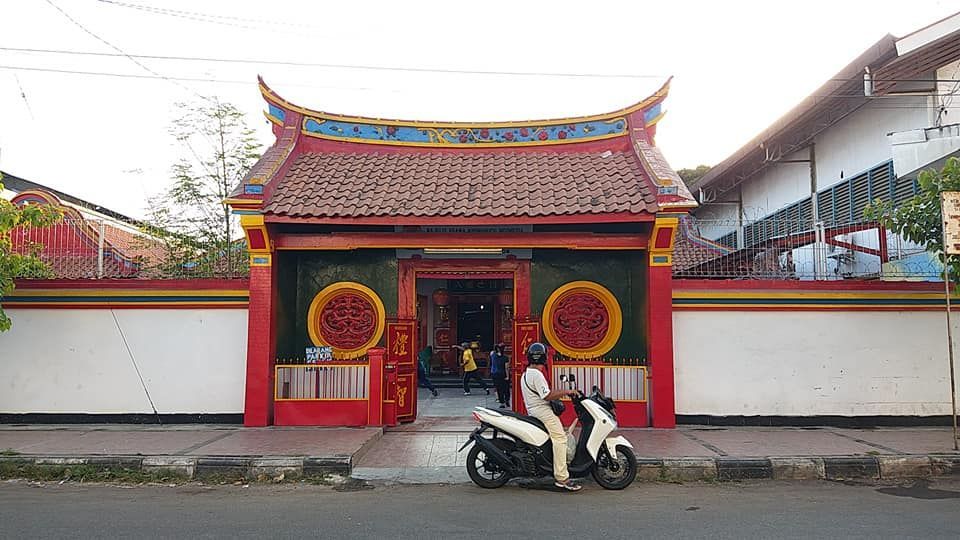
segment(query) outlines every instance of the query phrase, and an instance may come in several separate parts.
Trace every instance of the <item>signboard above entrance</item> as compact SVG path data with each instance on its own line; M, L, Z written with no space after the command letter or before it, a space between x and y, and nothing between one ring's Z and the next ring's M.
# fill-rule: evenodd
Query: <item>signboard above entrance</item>
M484 292L496 292L506 288L510 288L512 284L510 280L496 279L447 279L447 289L452 292L459 293Z

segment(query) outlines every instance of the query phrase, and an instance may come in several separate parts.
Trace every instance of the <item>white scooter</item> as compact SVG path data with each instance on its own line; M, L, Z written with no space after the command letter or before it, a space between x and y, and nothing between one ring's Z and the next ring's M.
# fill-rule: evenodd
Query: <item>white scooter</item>
M458 452L473 444L467 456L466 464L469 476L474 483L483 488L499 488L515 477L544 477L553 475L552 445L546 428L538 419L509 411L475 407L473 416L481 423ZM581 392L571 398L577 417L568 430L568 469L571 477L578 478L591 474L601 487L612 490L624 489L634 481L637 471L637 462L631 443L622 436L608 437L617 427L613 400L604 396L595 386L590 397ZM571 433L579 420L582 426L578 442ZM561 376L561 381L568 382L573 387L575 376ZM492 437L482 435L492 429Z

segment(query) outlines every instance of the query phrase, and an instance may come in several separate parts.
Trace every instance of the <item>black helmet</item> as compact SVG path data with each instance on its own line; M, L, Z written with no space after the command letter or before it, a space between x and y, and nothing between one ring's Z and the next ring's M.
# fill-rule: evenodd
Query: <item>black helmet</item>
M541 342L536 342L529 345L526 353L528 362L531 364L546 364L547 358L547 353L546 348Z

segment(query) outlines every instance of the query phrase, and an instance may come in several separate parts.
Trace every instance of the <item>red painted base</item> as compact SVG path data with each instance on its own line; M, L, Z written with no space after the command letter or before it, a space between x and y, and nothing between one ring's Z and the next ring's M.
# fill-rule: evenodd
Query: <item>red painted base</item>
M648 403L644 402L616 402L615 413L618 427L623 428L632 428L649 427ZM565 428L571 424L576 416L572 405L569 401L565 401L566 409L561 416L561 421Z
M351 400L349 401L278 401L274 403L274 424L280 426L344 426L349 427L366 426L368 421L368 400Z

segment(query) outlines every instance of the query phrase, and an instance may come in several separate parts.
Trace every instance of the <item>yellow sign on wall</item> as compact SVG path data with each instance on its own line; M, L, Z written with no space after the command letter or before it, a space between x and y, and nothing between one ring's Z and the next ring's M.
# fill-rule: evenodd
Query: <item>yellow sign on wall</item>
M946 253L950 255L956 255L960 254L960 192L954 191L941 192L941 206L943 223L944 245Z

